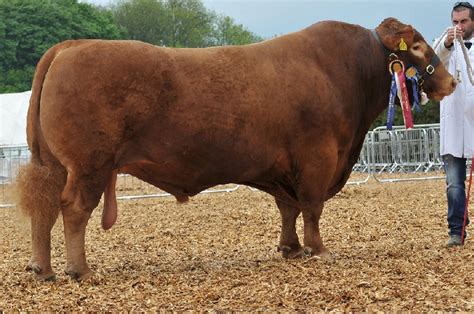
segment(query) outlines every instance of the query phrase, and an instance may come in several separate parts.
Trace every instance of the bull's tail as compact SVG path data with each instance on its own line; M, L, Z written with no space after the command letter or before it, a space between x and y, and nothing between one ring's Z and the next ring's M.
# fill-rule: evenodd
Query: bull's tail
M53 61L60 52L74 44L74 41L68 41L51 48L45 53L36 67L27 118L27 139L29 148L31 152L31 163L21 168L16 180L16 202L24 214L32 217L37 217L39 221L55 221L60 209L61 197L61 193L64 187L66 178L66 172L64 168L51 153L43 137L39 118L40 110L40 101L44 82L49 69Z

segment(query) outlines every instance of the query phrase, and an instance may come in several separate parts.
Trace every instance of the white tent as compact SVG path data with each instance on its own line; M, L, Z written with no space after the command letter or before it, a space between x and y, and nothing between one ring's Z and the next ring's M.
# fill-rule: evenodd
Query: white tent
M0 94L0 146L5 145L26 145L26 119L31 93L30 91L20 93Z

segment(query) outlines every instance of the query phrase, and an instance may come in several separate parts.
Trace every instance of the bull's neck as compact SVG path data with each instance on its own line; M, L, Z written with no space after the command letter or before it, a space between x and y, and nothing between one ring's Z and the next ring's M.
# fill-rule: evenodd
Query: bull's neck
M367 51L367 58L372 60L368 68L367 79L372 86L377 86L380 88L373 88L367 91L367 96L370 100L367 104L367 111L365 116L366 118L364 122L368 129L373 122L383 111L388 105L388 99L390 88L391 77L388 71L389 57L390 52L373 33L372 31L367 30L367 34L369 37L370 46L366 47Z
M332 35L333 40L340 42L344 42L347 49L342 52L333 51L338 59L335 63L342 64L344 63L351 64L352 71L344 71L342 67L337 71L341 71L345 73L345 79L351 82L351 91L355 99L352 105L356 105L359 111L356 128L366 132L370 126L388 105L388 99L391 79L388 69L389 60L388 51L370 30L354 25L346 25L346 32L341 31L328 35L330 39ZM346 43L350 43L349 47Z
M369 30L359 26L344 23L322 22L312 26L305 31L305 37L309 43L306 47L313 50L314 62L319 68L322 61L332 66L323 69L327 70L327 76L335 82L341 79L351 84L336 84L345 89L349 89L352 99L344 104L338 104L349 114L354 114L352 121L354 127L361 131L366 132L375 119L379 116L388 105L388 99L391 79L388 69L389 58L386 54L386 50L382 44ZM329 43L321 45L321 38L331 39ZM356 108L349 108L356 105Z

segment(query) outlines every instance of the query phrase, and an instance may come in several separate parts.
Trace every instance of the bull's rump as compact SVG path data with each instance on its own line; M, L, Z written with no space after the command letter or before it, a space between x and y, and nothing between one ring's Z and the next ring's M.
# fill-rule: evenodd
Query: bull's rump
M56 57L49 70L43 85L40 116L41 126L50 150L68 169L84 163L93 168L112 161L125 172L130 172L156 185L163 182L197 192L214 184L252 181L271 170L276 163L289 169L289 145L300 130L301 113L296 110L299 104L310 104L314 88L308 88L308 65L286 51L278 53L279 44L265 43L240 47L226 47L202 49L177 49L161 48L139 42L123 41L82 41L64 50Z

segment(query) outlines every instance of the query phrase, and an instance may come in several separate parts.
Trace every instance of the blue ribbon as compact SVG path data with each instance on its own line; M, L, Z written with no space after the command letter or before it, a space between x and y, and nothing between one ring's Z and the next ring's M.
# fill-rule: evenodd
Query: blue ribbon
M393 73L392 78L390 90L389 100L389 104L387 112L387 128L388 130L392 130L393 126L393 122L395 113L395 98L397 93L397 89L395 77L396 73Z
M420 112L421 111L420 104L418 89L418 77L416 76L412 77L406 77L411 81L413 93L413 107L416 112Z

